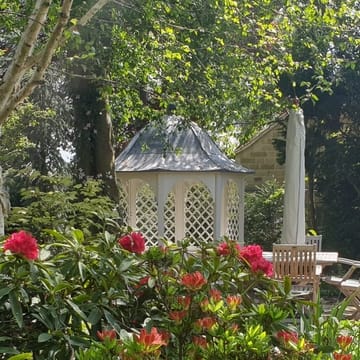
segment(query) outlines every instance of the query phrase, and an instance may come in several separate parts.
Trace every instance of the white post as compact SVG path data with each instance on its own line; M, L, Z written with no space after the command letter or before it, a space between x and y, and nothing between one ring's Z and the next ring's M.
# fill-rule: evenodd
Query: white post
M132 179L128 180L128 218L129 224L132 228L136 228L137 217L136 216L136 199L138 188L138 181L135 179Z
M238 241L240 244L244 244L244 214L245 210L244 210L245 190L245 182L243 176L242 178L237 180L236 182L238 187L239 195L239 222L238 220L239 227L238 231L239 235Z
M185 185L182 181L181 183L177 183L174 190L175 212L175 241L177 242L185 238L185 233L185 187L186 189Z
M157 214L158 225L157 227L158 235L159 243L160 239L164 237L165 233L165 223L164 210L165 204L167 197L167 193L165 190L165 184L163 180L163 177L159 176L158 178L157 185L158 186L156 190L157 192L156 196L157 202ZM158 244L161 245L160 243Z
M214 240L218 240L226 234L226 226L227 220L226 205L224 199L224 178L220 175L216 175L215 180L215 205L214 218L215 216L214 223Z

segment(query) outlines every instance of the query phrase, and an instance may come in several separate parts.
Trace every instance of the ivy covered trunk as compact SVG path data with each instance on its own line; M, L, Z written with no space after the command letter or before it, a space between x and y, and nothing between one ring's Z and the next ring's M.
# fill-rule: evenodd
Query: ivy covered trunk
M75 133L74 135L76 155L76 165L80 179L90 177L103 180L105 193L114 201L118 203L119 195L116 180L114 162L115 158L112 143L112 124L107 102L101 95L97 84L85 78L74 78L71 83L71 95L73 100Z

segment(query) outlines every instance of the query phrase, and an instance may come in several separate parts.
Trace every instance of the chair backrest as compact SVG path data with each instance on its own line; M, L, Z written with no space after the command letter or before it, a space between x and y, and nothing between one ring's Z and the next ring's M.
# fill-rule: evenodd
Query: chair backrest
M309 245L316 244L317 248L317 251L322 251L322 235L306 235L305 240L305 244Z
M276 279L282 279L286 276L290 277L293 283L313 283L316 279L316 245L278 244L273 244L273 261L274 275Z

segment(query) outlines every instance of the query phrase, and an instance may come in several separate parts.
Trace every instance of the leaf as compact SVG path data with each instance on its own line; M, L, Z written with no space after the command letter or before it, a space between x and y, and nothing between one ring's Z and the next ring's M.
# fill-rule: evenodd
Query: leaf
M33 357L32 353L23 353L19 354L12 356L9 358L7 359L10 360L32 360L33 358Z
M18 350L15 349L11 347L0 347L0 354L18 354Z
M4 296L8 294L9 294L9 293L11 290L11 288L7 287L0 289L0 299Z
M9 294L9 299L12 313L15 318L18 325L21 329L23 326L23 319L22 308L21 304L18 299L18 295L16 291L14 290L12 290Z
M71 345L81 347L89 347L90 345L90 341L86 339L79 336L70 336L69 339Z
M100 309L96 307L94 308L93 308L88 317L89 322L93 325L94 325L99 322L100 318L101 320L102 313Z
M104 309L104 314L106 319L111 326L119 333L121 332L121 328L120 326L114 317L109 311L105 310Z
M84 312L80 309L81 308L70 300L68 299L66 300L65 300L68 304L79 317L84 320L84 321L89 322L89 321L87 317Z
M77 241L80 245L81 244L84 242L84 235L82 231L78 229L73 229L72 231L72 235L73 239Z
M51 339L52 337L52 335L48 333L43 333L39 334L38 338L38 342L40 343L45 342Z

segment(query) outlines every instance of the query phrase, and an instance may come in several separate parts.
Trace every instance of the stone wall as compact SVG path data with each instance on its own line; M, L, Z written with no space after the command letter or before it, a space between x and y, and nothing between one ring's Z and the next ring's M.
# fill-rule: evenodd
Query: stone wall
M274 138L284 138L280 133L280 127L277 123L269 126L258 134L251 140L238 148L235 160L240 164L255 171L255 173L246 176L246 190L252 190L257 186L262 184L266 181L275 178L281 183L284 181L284 165L279 165L277 161L277 152L272 143Z

